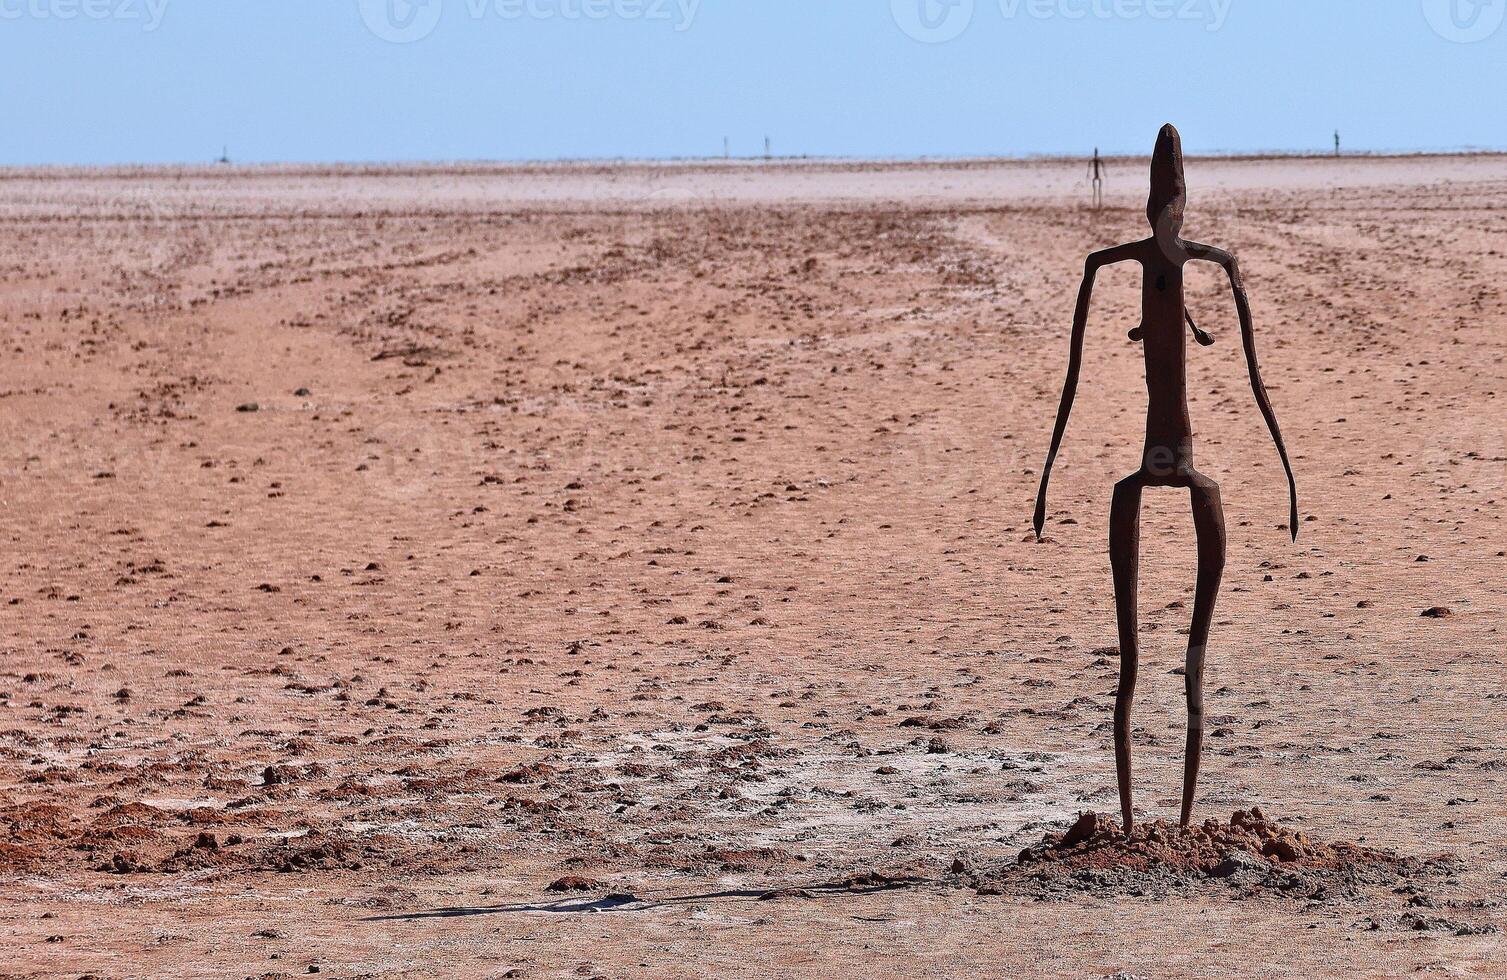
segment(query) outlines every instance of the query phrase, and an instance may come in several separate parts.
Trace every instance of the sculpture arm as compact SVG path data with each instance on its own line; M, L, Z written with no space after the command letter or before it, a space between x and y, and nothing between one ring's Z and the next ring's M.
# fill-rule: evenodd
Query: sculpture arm
M1201 329L1191 316L1191 313L1185 310L1185 315L1186 321L1193 333L1198 344L1205 347L1212 346L1215 342L1214 338L1205 331Z
M1070 340L1069 360L1066 378L1049 451L1045 463L1037 498L1033 521L1036 537L1040 542L1045 522L1047 493L1053 466L1065 432L1074 402L1081 368L1083 345L1096 274L1103 266L1129 258L1128 245L1091 254L1086 261L1084 277L1079 291Z
M1298 499L1294 475L1276 417L1261 377L1255 345L1253 318L1238 262L1233 255L1210 247L1208 258L1219 263L1227 271L1235 301L1241 329L1244 351L1255 400L1277 448L1288 482L1290 502L1290 532L1295 542L1298 534Z

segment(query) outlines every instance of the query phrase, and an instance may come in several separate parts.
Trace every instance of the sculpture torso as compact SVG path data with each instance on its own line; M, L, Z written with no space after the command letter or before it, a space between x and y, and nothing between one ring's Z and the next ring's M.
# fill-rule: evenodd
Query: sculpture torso
M1183 275L1183 256L1179 254L1174 261L1154 239L1146 242L1145 254L1141 258L1144 273L1142 327L1148 396L1146 436L1142 466L1144 472L1156 481L1193 470L1193 444L1186 389L1186 312Z

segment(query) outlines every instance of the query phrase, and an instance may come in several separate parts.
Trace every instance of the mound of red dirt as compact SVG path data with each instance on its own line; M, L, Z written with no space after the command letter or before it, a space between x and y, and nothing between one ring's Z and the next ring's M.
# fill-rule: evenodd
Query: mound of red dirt
M1182 828L1159 822L1139 825L1128 838L1114 821L1091 812L1083 814L1066 835L1046 837L1040 844L1021 852L1018 863L1052 862L1071 870L1087 868L1169 869L1212 877L1227 877L1246 862L1232 855L1260 856L1272 864L1314 870L1336 870L1362 864L1396 866L1408 860L1397 855L1346 842L1326 843L1313 840L1306 833L1289 829L1266 817L1259 808L1235 812L1228 823L1210 819L1202 824Z
M1349 842L1323 842L1271 820L1258 808L1235 812L1228 822L1213 820L1185 828L1157 822L1139 825L1127 837L1115 821L1089 811L1064 834L1048 834L1040 843L1022 851L1014 864L970 875L979 892L1107 890L1158 891L1212 880L1253 891L1268 890L1320 899L1355 890L1358 885L1394 882L1402 878L1457 871L1455 859L1444 857L1422 860Z

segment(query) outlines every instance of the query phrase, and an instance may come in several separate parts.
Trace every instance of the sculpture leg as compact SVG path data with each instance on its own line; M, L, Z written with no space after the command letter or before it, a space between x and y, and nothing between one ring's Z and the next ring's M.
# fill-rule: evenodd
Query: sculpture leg
M1139 520L1143 482L1139 472L1117 484L1113 496L1110 523L1110 554L1115 593L1121 664L1114 719L1115 756L1118 786L1123 818L1122 829L1129 836L1133 826L1131 778L1130 720L1138 669L1138 630L1137 607L1139 547Z
M1200 475L1194 475L1190 488L1198 551L1198 568L1195 601L1188 646L1185 673L1188 720L1181 822L1185 828L1190 822L1200 764L1203 729L1203 674L1209 632L1226 557L1226 536L1220 489L1217 483Z

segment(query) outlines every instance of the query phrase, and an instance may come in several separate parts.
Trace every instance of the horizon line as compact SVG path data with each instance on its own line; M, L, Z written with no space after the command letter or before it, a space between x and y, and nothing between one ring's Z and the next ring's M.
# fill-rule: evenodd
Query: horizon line
M260 160L240 161L224 158L152 162L64 163L0 163L0 176L23 172L104 171L166 171L188 169L373 169L378 170L598 166L640 166L690 164L775 164L784 163L909 165L1065 162L1091 159L1093 150L1084 153L1038 152L1007 154L931 154L882 156L823 154L722 155L529 157L509 158L424 158L321 160ZM1190 160L1252 161L1293 159L1362 160L1457 156L1462 157L1507 155L1507 148L1466 146L1405 149L1394 148L1341 150L1299 149L1209 150L1184 154ZM1149 153L1100 152L1102 160L1149 160Z

